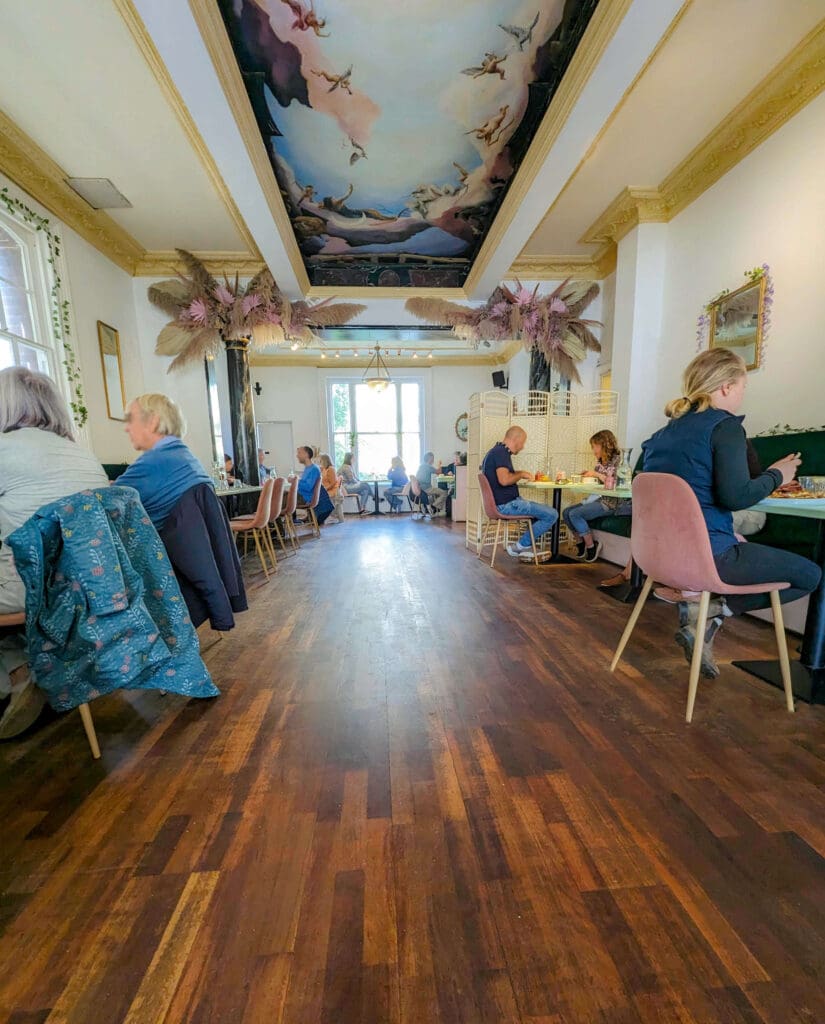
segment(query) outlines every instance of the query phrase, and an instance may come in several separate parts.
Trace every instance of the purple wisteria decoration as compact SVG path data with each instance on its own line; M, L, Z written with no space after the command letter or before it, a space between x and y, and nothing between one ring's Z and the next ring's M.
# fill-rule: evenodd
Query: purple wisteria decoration
M762 328L759 352L757 354L757 365L759 369L764 368L765 351L767 338L771 323L771 316L774 293L774 287L769 265L765 262L759 266L745 272L744 275L751 284L765 278L765 287L762 311ZM727 288L719 293L704 306L696 321L696 351L702 351L708 347L711 321L711 308L731 292Z

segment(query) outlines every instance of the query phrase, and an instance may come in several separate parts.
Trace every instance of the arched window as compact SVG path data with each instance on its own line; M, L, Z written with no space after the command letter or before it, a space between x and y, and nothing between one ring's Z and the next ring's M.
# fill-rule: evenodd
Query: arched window
M23 365L56 378L57 370L49 311L49 298L46 282L46 256L35 231L0 212L0 369L15 365Z

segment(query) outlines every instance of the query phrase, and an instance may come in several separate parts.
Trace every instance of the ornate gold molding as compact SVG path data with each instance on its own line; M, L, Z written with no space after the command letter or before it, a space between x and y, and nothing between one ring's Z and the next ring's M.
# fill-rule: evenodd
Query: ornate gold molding
M467 295L463 288L427 288L348 286L311 286L306 293L306 299L320 299L344 296L348 299L407 299L413 296L431 296L457 301L467 301Z
M301 354L286 352L282 354L250 354L250 367L274 366L285 367L314 367L331 371L335 370L357 368L365 371L369 356L355 358L351 356L334 358L334 350L327 350L327 359L321 359L320 352ZM401 368L422 370L448 366L464 366L473 365L498 366L508 362L511 355L469 352L465 355L437 355L431 360L423 356L415 361L410 357L386 357L387 364L393 369ZM516 341L516 348L520 347Z
M658 189L629 188L623 190L583 235L580 242L603 245L617 242L640 223L667 221L668 217L662 196Z
M302 294L309 292L310 284L283 200L280 193L238 66L217 5L213 0L189 0L189 5L238 128Z
M819 23L683 161L659 186L669 219L685 208L795 115L825 88L825 19Z
M553 97L539 129L510 187L499 211L483 243L465 284L466 294L471 294L525 198L528 191L569 117L585 86L628 10L633 0L601 0L592 18L557 91Z
M136 263L144 251L136 240L103 211L94 210L65 183L66 172L26 135L0 110L0 170L18 186L70 228L128 273L132 275Z
M189 142L200 161L211 183L227 210L243 242L248 248L247 258L260 259L259 250L219 171L212 155L199 132L191 115L168 71L132 0L113 0L115 6L119 12L166 100L180 123Z
M625 188L613 201L581 238L582 243L602 243L617 242L640 223L669 221L692 203L825 89L825 21L822 21L732 110L656 188Z
M237 274L241 277L252 277L265 267L263 259L252 259L248 253L242 252L201 251L194 254L203 261L207 269L213 274L226 274L230 276ZM134 271L134 276L147 277L167 277L184 268L173 249L169 251L146 251L137 262Z
M518 278L522 280L564 280L568 278L579 280L601 280L615 270L615 246L607 242L595 256L583 255L559 256L530 254L519 256L512 264L506 276L507 279Z

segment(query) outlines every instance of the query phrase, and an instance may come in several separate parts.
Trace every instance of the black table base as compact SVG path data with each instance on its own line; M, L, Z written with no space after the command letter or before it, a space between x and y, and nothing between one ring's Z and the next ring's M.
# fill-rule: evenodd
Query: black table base
M385 513L380 510L380 497L378 487L378 481L377 478L374 482L374 490L373 494L374 500L374 510L367 515L374 516L384 515Z
M790 662L792 691L795 697L809 703L825 703L825 669L811 669L794 660ZM781 690L784 690L779 663L775 660L762 660L760 661L733 661L733 665Z

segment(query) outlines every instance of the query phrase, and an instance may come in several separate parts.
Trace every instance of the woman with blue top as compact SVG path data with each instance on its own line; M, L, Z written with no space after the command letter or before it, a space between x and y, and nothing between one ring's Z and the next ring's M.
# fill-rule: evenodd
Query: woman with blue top
M643 444L643 471L675 474L685 480L696 494L707 526L714 560L721 581L734 585L787 581L791 586L778 594L783 604L807 595L818 586L822 572L815 563L797 554L759 544L738 542L732 524L732 511L751 508L776 488L793 480L800 461L798 455L788 454L752 480L748 466L747 445L742 416L736 415L743 401L747 380L746 365L740 356L722 347L701 353L688 365L683 376L684 395L669 402L664 411L670 422ZM710 679L720 674L712 652L713 640L725 617L770 606L769 594L746 594L712 600L703 644L702 673ZM675 637L690 663L694 647L699 604L683 601L678 604L680 628Z
M134 448L143 454L116 480L118 484L132 487L138 491L141 501L155 528L160 531L177 502L186 491L201 483L212 484L212 480L202 465L181 439L186 427L181 410L172 400L163 394L149 393L137 397L129 404L126 415L126 432Z
M386 474L391 485L384 490L384 497L390 506L391 512L399 512L402 506L402 503L398 496L403 493L404 488L409 482L403 462L398 455L392 459L391 467Z

